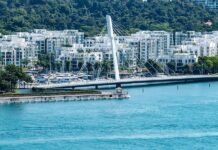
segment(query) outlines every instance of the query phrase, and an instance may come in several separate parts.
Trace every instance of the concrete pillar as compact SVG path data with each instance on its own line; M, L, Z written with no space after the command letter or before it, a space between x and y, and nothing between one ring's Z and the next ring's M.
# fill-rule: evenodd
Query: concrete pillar
M120 83L117 83L116 86L116 88L121 88L122 87Z

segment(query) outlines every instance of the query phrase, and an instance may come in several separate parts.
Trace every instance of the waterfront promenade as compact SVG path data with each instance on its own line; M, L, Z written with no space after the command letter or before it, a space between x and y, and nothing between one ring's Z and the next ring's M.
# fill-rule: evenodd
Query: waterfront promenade
M179 83L192 82L209 81L218 80L218 75L188 75L184 76L166 76L154 77L132 78L116 80L92 80L75 82L65 83L54 84L52 83L44 84L40 84L32 86L31 87L42 89L62 88L75 88L88 87L92 87L97 88L95 89L102 88L107 86L114 87L112 86L117 87L134 86L138 86L142 84L150 85L155 84L162 84Z

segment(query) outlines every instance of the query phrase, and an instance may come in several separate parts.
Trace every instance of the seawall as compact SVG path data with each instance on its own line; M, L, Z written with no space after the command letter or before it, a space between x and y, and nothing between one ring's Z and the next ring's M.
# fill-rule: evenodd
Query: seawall
M107 100L120 99L124 99L129 98L129 96L127 92L119 92L121 93L115 92L103 92L100 94L90 94L72 95L62 95L38 96L24 96L18 97L20 96L14 97L0 97L0 104L4 104L21 103L27 103L44 102L50 102L67 101L81 101L98 100Z

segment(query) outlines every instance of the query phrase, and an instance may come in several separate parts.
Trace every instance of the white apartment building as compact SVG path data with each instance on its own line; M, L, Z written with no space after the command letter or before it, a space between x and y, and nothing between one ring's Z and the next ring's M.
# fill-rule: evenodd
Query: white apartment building
M193 38L192 41L188 42L183 45L179 46L176 50L180 50L188 52L188 53L196 55L197 57L204 56L214 56L218 54L218 37L216 37L212 34L213 35L205 35L199 38Z
M190 40L197 37L201 37L202 33L201 35L201 32L189 31L185 32L174 32L170 33L170 45L172 46L176 46L181 45L185 42L188 41L192 41Z
M84 48L83 48L85 52L102 52L104 61L105 60L109 60L112 61L113 59L110 40L107 35L103 36L98 36L90 38L85 39L84 42ZM135 67L137 63L136 61L137 57L133 57L135 56L135 51L133 47L131 47L131 42L129 41L129 37L116 37L115 39L118 56L118 60L121 66L122 65L126 64L130 67Z
M170 34L164 31L141 31L134 34L133 34L129 37L128 38L127 43L129 43L129 47L135 51L134 55L137 59L136 58L137 63L143 64L147 62L149 59L156 60L159 56L164 54L168 54L168 53L170 46Z
M157 60L158 62L162 64L166 64L172 62L176 64L176 66L178 65L193 64L197 62L198 61L198 57L195 55L191 55L188 53L175 53L170 55L166 55L160 56Z
M142 63L146 63L149 59L156 60L160 54L163 54L163 49L158 49L158 40L153 38L150 38L140 41L140 60Z
M103 60L103 53L101 52L78 52L77 49L70 47L62 47L61 52L61 53L57 59L56 59L57 61L62 63L63 65L65 61L69 61L71 65L72 70L77 70L79 66L79 63L88 63L95 64L97 62L102 62Z
M138 38L143 39L152 38L159 39L159 44L158 44L160 49L162 49L164 54L167 54L170 47L170 33L169 33L165 31L140 31L136 33L131 35L133 37L140 37Z
M49 52L55 53L59 53L59 49L63 46L67 46L66 45L70 46L79 45L82 47L84 39L84 33L76 30L71 30L55 31L51 31L43 29L36 29L29 33L25 32L21 33L17 33L18 36L26 39L26 41L36 42L34 43L36 43L38 47L38 51L41 53L51 53Z
M184 44L173 47L170 52L169 55L163 55L158 58L158 61L163 64L165 64L169 62L173 62L185 64L192 64L196 62L198 57L207 56L214 56L218 55L218 34L217 32L213 32L213 33L200 36L195 36L186 41L183 41L183 43Z
M31 32L20 32L13 35L4 35L0 36L0 56L2 65L13 64L20 66L23 65L23 60L28 60L29 66L33 66L34 62L36 62L40 54L44 54L55 53L55 60L72 60L72 63L78 65L78 61L85 61L93 63L105 60L113 60L110 40L107 35L84 38L84 33L74 30L52 31L42 29L38 29ZM163 31L140 31L136 33L128 36L115 36L115 42L117 50L117 54L120 65L131 68L136 68L139 63L145 64L150 59L162 62L174 60L182 60L182 62L188 63L196 57L205 56L214 56L218 54L218 32L214 32L202 34L203 33L192 31L171 33ZM184 57L184 62L182 58L182 57Z
M24 38L18 38L17 36L13 35L9 35L7 36L3 36L0 41L0 60L2 65L4 65L13 64L17 66L21 66L28 65L24 63L24 59L25 60L29 62L29 65L33 65L34 61L38 60L37 59L37 52L36 50L37 48L36 44L33 44L29 42L26 42Z

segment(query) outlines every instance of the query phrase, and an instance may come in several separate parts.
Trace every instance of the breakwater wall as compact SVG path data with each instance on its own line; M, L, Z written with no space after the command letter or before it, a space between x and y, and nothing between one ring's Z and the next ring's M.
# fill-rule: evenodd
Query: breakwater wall
M124 99L129 98L129 96L127 92L120 92L122 93L114 92L103 92L100 94L91 94L73 95L62 95L38 96L24 96L18 97L20 96L14 97L0 97L0 104L4 104L21 103L28 103L45 102L51 102L68 101L82 101L99 100L107 100L120 99Z

